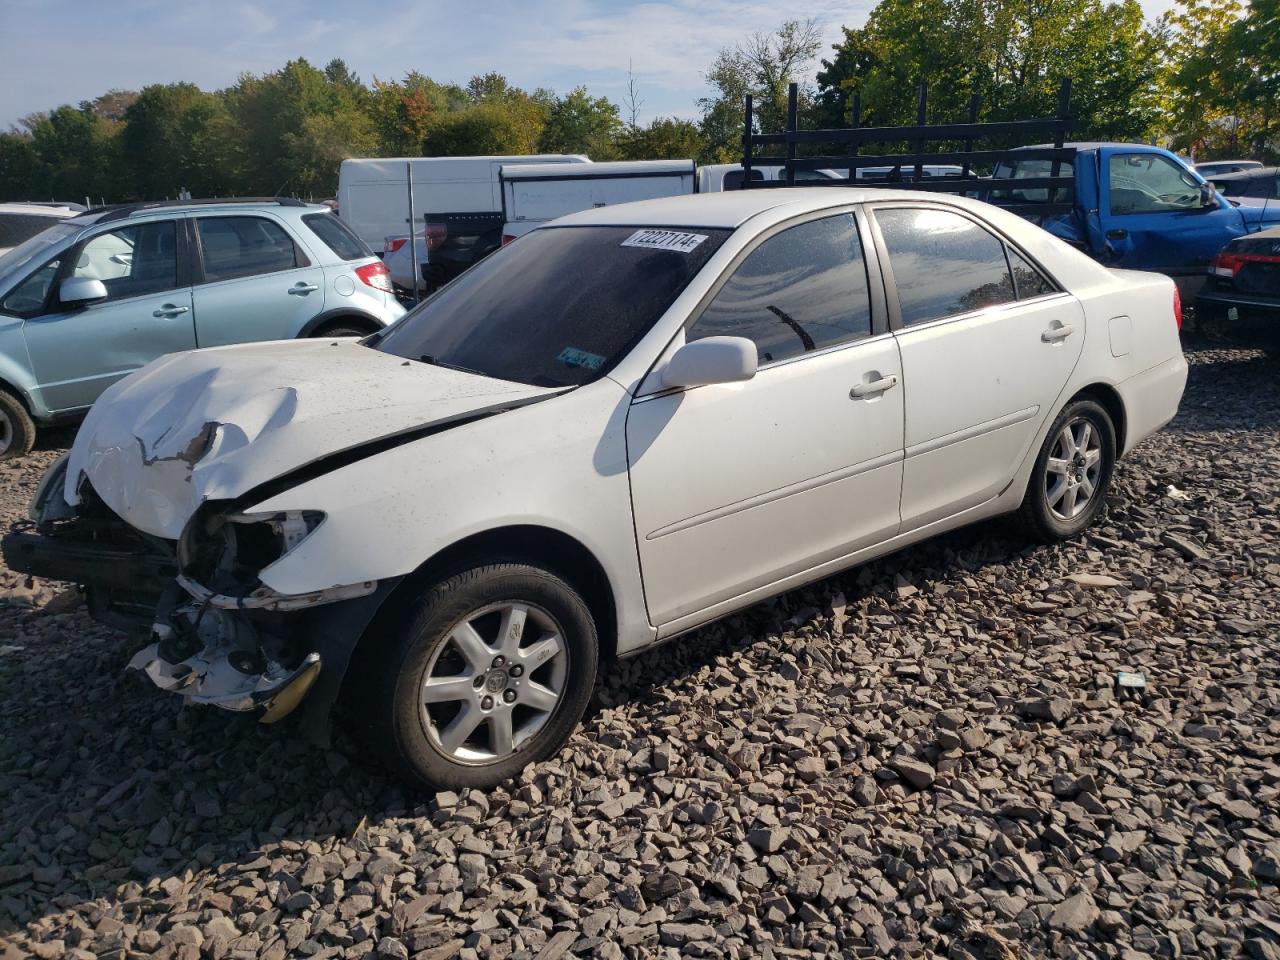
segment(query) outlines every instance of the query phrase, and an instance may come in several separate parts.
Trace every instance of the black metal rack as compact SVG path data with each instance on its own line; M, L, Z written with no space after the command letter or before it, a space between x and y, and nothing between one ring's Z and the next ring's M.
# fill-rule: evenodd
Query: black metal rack
M919 84L915 126L865 127L860 125L861 97L853 95L849 128L802 130L798 128L797 83L789 84L786 129L780 133L755 133L752 95L745 96L743 143L744 190L796 185L796 172L837 168L848 172L843 178L804 181L804 185L890 187L967 195L988 199L1018 215L1038 217L1069 212L1074 204L1074 177L1061 173L1063 163L1070 168L1077 150L1064 144L1073 120L1070 114L1071 80L1061 81L1057 116L1022 120L977 122L980 102L976 94L970 98L966 123L927 124L928 84ZM995 166L1002 161L1050 160L1050 176L994 179L974 172L974 166ZM1053 146L992 149L975 149L975 143L993 138L1029 142L1050 140ZM785 177L775 181L751 181L751 169L766 161L784 165ZM845 147L842 154L796 156L799 144L828 144ZM911 152L868 154L862 152L866 144L911 143ZM927 164L961 165L959 176L925 177L923 167ZM859 169L888 166L898 173L893 179L872 180L856 176ZM1018 198L1029 190L1045 190L1045 202L1027 202ZM930 143L963 143L963 149L929 149ZM763 155L758 149L783 146L783 157Z

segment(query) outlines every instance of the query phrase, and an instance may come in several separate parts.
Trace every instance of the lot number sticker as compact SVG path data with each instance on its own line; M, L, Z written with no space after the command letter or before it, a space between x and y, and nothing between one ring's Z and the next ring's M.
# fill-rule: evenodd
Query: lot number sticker
M690 252L706 239L706 235L657 229L647 229L638 231L621 243L622 247L637 247L686 253Z

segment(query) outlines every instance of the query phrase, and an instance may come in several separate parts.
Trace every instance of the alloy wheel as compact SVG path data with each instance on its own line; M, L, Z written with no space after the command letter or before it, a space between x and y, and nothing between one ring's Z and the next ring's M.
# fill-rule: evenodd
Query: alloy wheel
M1057 436L1046 465L1044 484L1045 501L1052 515L1061 521L1072 521L1088 509L1098 491L1103 463L1101 433L1088 417L1077 417L1066 423Z
M421 720L431 744L453 762L471 765L495 763L510 757L538 733L554 713L565 692L568 655L563 629L547 611L533 605L512 601L488 605L460 619L440 642L428 664L420 690Z
M0 410L0 457L6 453L13 442L14 436L14 426L11 420Z

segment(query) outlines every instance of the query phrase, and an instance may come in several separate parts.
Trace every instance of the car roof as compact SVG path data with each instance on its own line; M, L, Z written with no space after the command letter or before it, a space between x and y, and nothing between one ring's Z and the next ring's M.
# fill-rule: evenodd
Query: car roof
M30 203L11 202L7 203L0 203L0 213L46 216L52 218L69 218L75 216L79 211L65 207Z
M1221 180L1235 182L1247 181L1253 179L1280 175L1280 167L1272 167L1252 168L1213 175L1214 181Z
M556 226L646 226L724 228L733 229L759 214L784 208L790 213L801 214L834 206L878 200L935 200L956 201L954 197L939 197L915 191L847 187L787 187L714 192L654 199L589 209L553 221Z

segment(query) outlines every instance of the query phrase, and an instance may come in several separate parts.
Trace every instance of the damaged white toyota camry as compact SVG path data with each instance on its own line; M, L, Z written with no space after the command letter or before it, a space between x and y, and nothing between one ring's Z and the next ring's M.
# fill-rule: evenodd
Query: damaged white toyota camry
M398 323L366 340L280 342L203 350L161 358L108 390L92 409L68 456L49 470L26 521L4 540L5 561L17 571L84 584L94 616L147 638L131 665L188 699L275 720L297 709L305 729L321 733L340 694L370 743L412 781L450 787L490 786L560 748L582 715L602 660L636 652L768 596L962 524L1017 510L1041 540L1074 536L1099 515L1116 458L1174 417L1185 383L1175 287L1166 277L1108 270L1018 217L974 201L881 190L817 188L691 196L585 211L534 231L472 269Z

